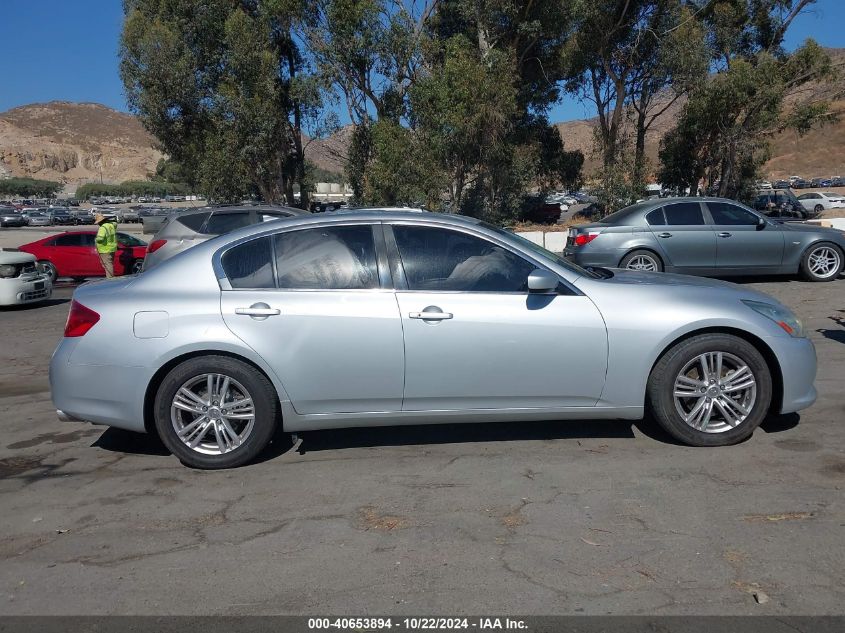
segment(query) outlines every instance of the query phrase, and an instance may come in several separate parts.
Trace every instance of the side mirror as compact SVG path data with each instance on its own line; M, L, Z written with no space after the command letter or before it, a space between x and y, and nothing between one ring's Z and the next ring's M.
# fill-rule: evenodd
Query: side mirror
M559 283L559 278L551 272L539 269L536 269L528 275L528 288L529 292L538 293L551 293L557 290Z
M756 230L763 230L766 226L768 223L766 219L762 217L759 217L758 220L756 227Z

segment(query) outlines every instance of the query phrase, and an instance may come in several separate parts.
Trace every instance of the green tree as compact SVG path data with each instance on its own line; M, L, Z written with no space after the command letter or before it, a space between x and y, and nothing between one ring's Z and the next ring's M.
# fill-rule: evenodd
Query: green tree
M807 89L809 84L829 80L834 73L830 58L812 39L791 54L782 49L783 36L792 21L810 0L723 0L715 3L703 16L708 25L713 60L719 70L692 92L675 127L662 140L660 152L662 182L680 189L688 187L695 193L701 182L722 197L747 198L760 168L770 157L769 139L778 132L791 127L801 133L832 120L827 100L815 97L815 91Z
M167 153L211 198L232 199L257 189L267 201L284 200L293 205L293 184L304 184L306 175L302 138L304 127L317 117L321 93L296 42L304 3L280 0L241 2L215 0L199 3L189 0L124 0L126 16L121 42L121 73L131 109L136 112ZM301 187L305 192L302 204L307 204L307 187Z
M43 197L48 198L53 197L65 186L61 183L45 180L28 178L14 177L6 179L0 179L0 196L20 196L25 198L34 197Z

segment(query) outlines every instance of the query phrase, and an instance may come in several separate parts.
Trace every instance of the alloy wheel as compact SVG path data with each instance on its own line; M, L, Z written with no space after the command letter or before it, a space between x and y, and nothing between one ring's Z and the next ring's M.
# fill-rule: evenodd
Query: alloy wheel
M812 251L808 258L808 267L811 274L818 278L825 279L837 274L840 268L840 254L836 249L826 246L822 246Z
M626 266L627 269L632 270L638 270L654 272L658 270L657 262L652 258L646 255L636 255L629 260Z
M178 389L171 402L170 414L172 426L178 438L191 450L207 455L222 455L235 450L245 442L252 432L255 424L255 408L252 397L243 385L232 377L217 373L208 373L191 378Z
M701 432L718 433L737 427L751 414L757 399L757 380L752 370L741 358L727 352L715 351L702 353L686 363L675 378L673 394L676 411L687 425Z

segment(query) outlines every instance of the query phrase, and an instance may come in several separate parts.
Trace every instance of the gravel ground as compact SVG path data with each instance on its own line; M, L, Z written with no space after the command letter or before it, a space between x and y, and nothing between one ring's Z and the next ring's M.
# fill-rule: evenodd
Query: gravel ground
M0 311L0 406L3 410L0 446L0 614L445 614L476 613L541 614L842 614L845 601L845 518L842 489L845 478L845 279L823 285L771 278L752 285L781 299L803 318L819 354L819 402L802 414L770 419L743 445L718 449L695 449L676 445L650 423L605 421L449 426L310 432L294 450L286 437L273 444L259 463L228 472L200 472L183 467L152 438L83 424L57 422L49 397L46 365L62 330L72 287L59 287L48 305Z

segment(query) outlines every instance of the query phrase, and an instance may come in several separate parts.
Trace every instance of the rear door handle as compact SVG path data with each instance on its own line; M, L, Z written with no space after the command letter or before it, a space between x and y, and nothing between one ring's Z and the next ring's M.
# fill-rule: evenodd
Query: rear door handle
M720 232L719 234L718 232L718 237L725 238L731 237L733 235L729 232Z
M672 234L667 232L663 232L663 233L658 234L658 237L663 238L667 238L672 237Z

